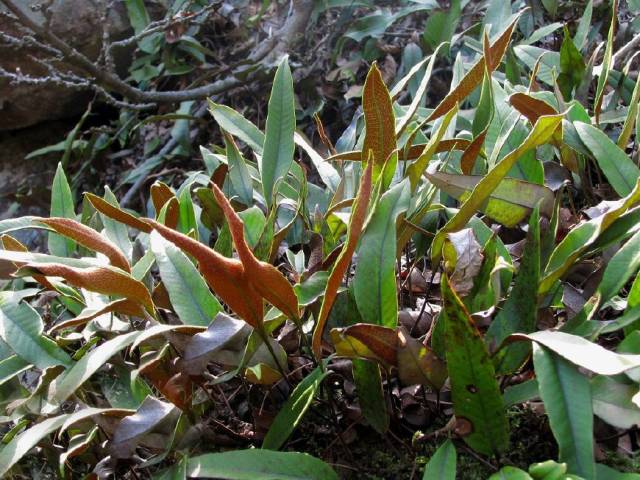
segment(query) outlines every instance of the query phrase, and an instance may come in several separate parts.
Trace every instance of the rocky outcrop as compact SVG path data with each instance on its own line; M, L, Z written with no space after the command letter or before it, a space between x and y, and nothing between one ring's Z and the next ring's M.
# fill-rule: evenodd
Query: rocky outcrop
M83 112L92 95L90 92L69 89L61 86L44 83L36 85L13 85L6 79L0 77L0 130L11 130L27 127L44 121L72 117ZM92 59L98 58L102 42L103 22L101 18L104 2L100 0L53 0L43 13L34 6L44 3L31 0L19 0L19 5L34 19L40 23L45 22L45 14L49 19L50 30L56 35ZM4 45L0 41L0 64L5 70L13 72L17 69L32 76L46 76L46 68L31 59L29 55L40 57L44 54L34 49L18 48L11 45ZM112 39L121 39L131 34L131 28L123 1L116 1L108 13L106 23ZM0 31L19 38L23 36L15 22L3 16L0 19ZM119 68L126 70L131 52L119 52L119 58L114 59ZM62 70L69 70L62 62Z

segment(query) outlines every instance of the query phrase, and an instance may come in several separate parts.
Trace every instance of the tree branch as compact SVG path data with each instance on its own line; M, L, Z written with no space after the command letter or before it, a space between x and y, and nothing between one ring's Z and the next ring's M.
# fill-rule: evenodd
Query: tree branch
M251 71L243 81L235 74L242 74L243 70L237 70L226 77L204 86L178 91L145 91L132 86L124 81L114 72L107 68L102 68L87 57L43 26L33 20L16 4L15 0L0 0L25 28L26 27L61 53L65 60L71 65L82 70L89 76L88 80L96 84L95 90L102 94L114 92L137 104L137 108L148 108L149 104L172 103L205 98L213 95L217 95L251 81L257 76ZM292 12L282 27L269 39L261 44L249 57L247 63L259 63L267 57L278 57L303 35L313 9L314 0L292 0ZM199 15L204 9L213 8L209 5L193 16ZM140 34L146 34L147 29ZM246 65L243 73L247 72Z

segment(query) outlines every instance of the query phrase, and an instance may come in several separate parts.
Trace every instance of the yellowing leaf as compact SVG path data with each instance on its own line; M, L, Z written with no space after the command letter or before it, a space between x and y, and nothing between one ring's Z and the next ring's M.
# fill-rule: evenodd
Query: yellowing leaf
M464 202L458 211L436 235L432 244L431 256L434 263L439 260L444 239L447 233L464 228L475 213L483 208L491 194L498 186L519 158L528 151L547 142L555 132L562 120L562 115L541 116L527 137L519 146L508 154L479 181L469 196Z
M504 178L490 195L480 210L494 220L508 227L513 227L526 218L540 201L542 202L540 212L549 219L551 215L554 203L554 196L552 191L547 187L533 183L513 178ZM431 183L455 198L462 202L466 201L483 177L479 176L458 175L439 172L431 174L425 174Z
M399 327L397 332L398 340L397 362L399 379L402 384L407 386L417 384L428 385L437 390L441 390L448 376L448 372L444 361L437 357L433 351L425 346L418 340L410 336L404 327Z
M388 367L396 364L397 338L396 330L391 328L372 324L359 323L345 328L340 328L332 329L330 333L332 341L336 349L336 355L352 358L363 358L377 361Z

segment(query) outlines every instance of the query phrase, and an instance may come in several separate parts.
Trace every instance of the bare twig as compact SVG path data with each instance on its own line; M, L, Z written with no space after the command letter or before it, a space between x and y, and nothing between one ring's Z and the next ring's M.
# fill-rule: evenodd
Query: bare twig
M165 103L173 103L204 98L219 94L253 80L251 72L244 81L232 73L224 78L203 86L177 91L144 91L125 82L114 72L97 64L49 30L32 19L18 6L15 0L0 0L15 17L20 24L33 32L51 47L56 49L69 64L85 72L88 81L103 96L110 95L113 101L112 92L121 95L140 108L149 108L146 104ZM314 0L293 0L292 5L292 12L283 25L271 38L260 44L248 58L248 63L257 64L268 57L279 56L303 35L313 9ZM166 27L165 23L152 26L133 38L132 42L139 40L140 36L155 33L155 28ZM213 4L195 13L193 17L206 13L217 4ZM127 44L122 41L113 43L109 48ZM14 80L20 79L14 76Z

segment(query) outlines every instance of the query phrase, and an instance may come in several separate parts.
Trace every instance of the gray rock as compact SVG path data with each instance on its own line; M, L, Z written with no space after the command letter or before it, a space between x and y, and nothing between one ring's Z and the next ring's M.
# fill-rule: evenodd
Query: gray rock
M83 112L92 96L91 92L70 89L50 84L26 85L11 85L7 79L0 78L0 130L12 130L34 125L43 121L66 118L78 115ZM101 0L52 0L45 13L33 6L47 2L36 2L32 0L16 0L18 4L35 20L42 24L47 14L51 31L57 36L71 45L90 58L97 59L101 48L102 40ZM28 54L42 58L43 53L33 50L27 51L0 43L0 64L6 71L15 71L19 69L25 74L36 76L46 75L46 68L29 58ZM125 38L132 33L123 0L117 0L107 14L107 24L111 38L115 40ZM15 22L5 17L0 17L0 31L19 37L23 36ZM126 70L131 57L131 51L120 51L116 63L119 70ZM68 71L69 67L62 62L61 69Z

